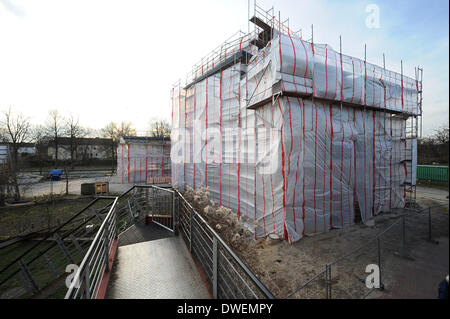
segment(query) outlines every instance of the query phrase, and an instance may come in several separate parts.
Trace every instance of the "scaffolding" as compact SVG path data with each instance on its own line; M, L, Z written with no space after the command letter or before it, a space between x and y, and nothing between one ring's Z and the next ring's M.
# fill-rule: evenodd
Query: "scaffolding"
M387 70L383 59L383 68L367 62L365 45L363 60L343 54L341 37L338 51L334 51L329 45L314 43L314 30L312 25L310 39L303 41L302 30L292 32L288 19L283 21L279 12L276 18L274 8L265 11L254 2L247 33L239 31L194 65L183 86L179 83L172 88L172 145L179 147L172 151L172 182L175 187L209 187L211 199L219 204L235 210L240 218L245 215L253 221L255 238L273 232L294 241L308 234L349 226L355 221L355 212L359 213L363 221L395 207L415 206L415 170L417 155L417 138L420 138L422 109L422 69L417 67L415 79L404 76L402 61L400 73ZM323 218L323 225L317 225L318 217ZM255 27L250 31L250 22ZM303 190L299 185L302 178Z

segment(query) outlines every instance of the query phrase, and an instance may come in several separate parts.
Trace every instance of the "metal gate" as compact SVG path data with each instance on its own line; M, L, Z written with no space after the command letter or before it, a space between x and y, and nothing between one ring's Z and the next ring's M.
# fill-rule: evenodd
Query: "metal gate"
M172 189L164 188L156 186L151 186L149 194L150 198L149 202L150 204L150 211L147 217L149 221L158 225L172 232L175 232L177 221L177 200L176 193Z

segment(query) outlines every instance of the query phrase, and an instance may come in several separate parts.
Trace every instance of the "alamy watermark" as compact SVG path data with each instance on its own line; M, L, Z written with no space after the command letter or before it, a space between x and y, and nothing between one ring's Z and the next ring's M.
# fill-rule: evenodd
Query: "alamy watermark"
M270 127L228 128L224 128L220 129L216 127L205 128L201 121L196 120L191 128L185 130L183 127L172 130L171 136L172 140L171 147L171 162L175 164L198 164L202 163L213 164L257 164L258 168L260 174L272 174L276 172L280 164L282 158L281 131ZM284 149L286 157L292 152ZM298 160L292 156L292 164Z
M366 27L370 29L379 29L380 27L380 9L378 5L374 4L370 4L368 5L367 5L365 10L368 14L366 18L365 23Z
M377 289L381 287L380 276L380 270L378 265L376 264L370 264L366 266L365 272L370 274L366 277L365 285L366 283L366 287L370 289L377 288Z
M80 288L80 278L76 276L78 272L79 266L75 264L68 264L65 269L66 273L69 273L66 278L65 280L65 284L67 288L69 288L73 285L74 288Z

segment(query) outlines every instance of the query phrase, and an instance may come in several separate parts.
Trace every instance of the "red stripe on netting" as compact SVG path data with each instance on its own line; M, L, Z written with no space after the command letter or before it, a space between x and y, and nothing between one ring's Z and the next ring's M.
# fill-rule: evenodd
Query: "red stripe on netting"
M127 163L128 169L127 173L128 175L128 183L130 183L130 151L131 145L128 145L127 143L127 151L128 155L127 153L128 157Z
M347 192L348 202L348 209L349 221L351 221L350 215L352 212L351 206L350 203L351 203L350 196L350 188L352 177L352 154L350 154L349 160L350 158L349 165L349 173L348 184L349 188ZM350 141L353 141L354 134L353 129L353 127L349 124L349 126L351 130L351 134ZM350 113L348 109L347 111L348 119L348 123L351 123L350 122Z
M228 199L229 199L228 203L228 207L230 207L231 203L231 163L228 163ZM228 105L229 113L229 137L230 141L232 140L231 133L231 129L230 131L231 125L231 101ZM232 73L230 69L230 75L229 80L230 78L229 93L229 99L231 99L231 95L232 79Z
M386 127L383 127L384 131L384 139L385 151L386 153L388 152L387 137L386 139L387 133ZM387 178L384 178L385 182L384 201L384 210L386 207L385 208L386 203L386 190L388 189L387 186ZM387 165L386 160L386 156L384 156L384 161L385 173L387 173L386 170ZM384 124L386 120L384 116ZM381 153L380 156L382 155Z
M338 71L337 60L337 56L336 52L334 52L335 56L335 85L334 95L332 99L335 100L337 95L337 85L338 73L337 75Z
M343 214L343 202L342 204L343 198L342 200L343 192L343 184L342 180L343 176L343 163L344 143L344 139L345 135L344 126L342 123L342 132L341 151L341 165L340 184L340 205L341 223L342 227L344 227ZM340 116L342 117L342 113Z
M152 179L153 175L153 158L154 157L150 156L150 176Z
M365 110L362 114L363 121L363 125L364 143L364 172L367 172L366 150L366 128L365 124L366 119L364 115L365 115ZM367 198L366 185L367 183L365 179L364 181L364 215L366 218L367 204Z
M240 141L241 143L241 106L240 93L241 95L240 88L240 83L238 83L238 108L239 106L238 113L238 129L239 127L238 134L238 166L237 170L238 186L237 193L238 191L238 217L240 217L240 163L241 159L240 158L241 146Z
M263 191L262 189L263 203L263 217L262 217L264 225L264 235L267 235L266 224L266 208L265 187L265 168L264 164L266 156L267 148L267 132L265 124L264 111L264 107L261 107L262 113L262 117L263 119L262 124L264 128L264 150L263 157L261 161L262 168L262 172L261 176ZM264 58L264 53L263 55L263 60Z
M264 159L261 161L262 165L262 171L263 173L261 175L263 191L263 215L264 227L264 231L265 235L267 234L266 229L266 223L265 219L266 215L266 208L265 189L265 179L264 181L265 174ZM265 130L264 139L264 158L266 155L266 145L267 131ZM264 128L265 128L264 121L263 122Z
M293 135L292 126L291 109L291 104L289 98L290 97L286 97L288 102L289 108L289 115L290 133L290 150L288 160L288 175L290 174L291 162L291 156L293 149Z
M312 80L313 86L313 96L315 96L315 69L313 68ZM313 62L314 60L315 53L314 49L314 46L311 42L311 46L313 55ZM306 82L306 77L305 79L305 84Z
M239 50L242 50L242 46L243 38L245 37L241 37L240 43Z
M208 163L208 152L207 148L208 136L208 78L206 78L206 103L205 110L206 108L205 115L206 113L205 124L206 128L205 135L205 188L207 187L207 183Z
M246 106L245 110L246 122L246 152L247 156L246 167L246 172L247 178L245 179L246 181L246 193L247 197L246 204L246 215L248 218L248 210L249 196L248 187L249 167L249 163L248 138L248 110ZM248 73L246 73L246 101L248 101Z
M186 171L187 153L187 130L186 126L187 120L187 112L186 108L187 104L187 93L185 93L185 99L184 107L185 119L184 123L185 127L184 144L184 174L183 178L185 182L186 180Z
M301 139L299 137L299 150L297 158L297 162L295 178L295 183L294 187L293 196L292 207L293 211L294 229L296 233L297 231L296 227L295 200L296 194L296 190L298 179L299 163L301 148L302 147L301 143ZM298 97L297 99L299 103L299 107L300 107L300 103Z
M404 107L404 89L403 78L403 74L401 74L401 99L402 111Z
M356 192L357 180L356 176L357 172L356 151L356 140L353 141L353 145L354 167L354 176L353 195L353 206L354 212L355 214L356 200ZM353 112L353 126L356 130L356 110L354 107Z
M165 176L164 175L164 157L162 154L161 159L161 177Z
M389 210L393 209L392 208L392 155L393 151L392 138L392 116L390 116L390 134L391 140L390 138L391 143L390 156L390 179L389 196Z
M195 191L196 185L196 163L195 142L195 135L196 127L195 129L196 113L196 87L194 87L194 107L193 126L193 187Z
M364 75L364 105L366 105L366 96L367 80L367 64L365 60L364 62L364 70L365 68Z
M354 98L355 86L355 79L354 66L354 62L352 57L352 70L353 68L352 74L353 78L352 91L352 97L350 102L353 103Z
M274 195L272 174L270 174L271 189L272 199L272 218L274 226L274 233L275 231L275 219L274 214L275 204L275 200ZM273 134L274 129L273 126L273 117L274 119L273 112L273 103L271 103L271 143L274 139ZM270 166L271 172L273 172L272 157L272 148L270 148Z
M256 150L257 144L256 135L257 137L256 130L256 110L254 110L255 121L254 130L254 148L255 152L254 165L254 222L255 220L254 226L254 230L255 238L256 240L256 221L257 215L256 198L257 194L256 193L256 168L257 154Z
M145 171L145 183L147 183L148 179L148 156L146 156L146 160Z
M221 71L220 76L219 98L220 106L219 104L220 109L219 118L219 122L220 142L220 154L219 173L220 177L219 178L219 205L222 206L222 178L221 180L222 174L222 163L223 159L222 132L222 110L223 106L222 101L222 93L223 75L223 71Z
M281 41L281 33L279 36L279 48L280 64L280 73L282 73L282 56Z
M324 222L324 231L326 231L326 219L325 215L326 207L326 200L325 196L326 184L326 174L327 144L328 124L328 118L325 105L326 104L322 103L323 111L324 111L325 123L324 145L324 152L323 173L323 195L322 197L323 201L322 211Z
M326 81L326 85L324 97L327 97L328 87L328 69L327 65L328 55L327 45L325 45L326 50L325 65L325 71Z
M297 88L296 82L295 79L296 63L296 52L294 43L292 38L290 34L291 33L288 33L289 37L290 38L293 50L294 57L293 74L292 73L293 77L293 80L296 92L298 91Z
M375 106L375 87L374 82L375 84L375 68L374 66L373 73L373 78L372 82L373 90L373 100L372 105Z
M340 91L341 97L341 101L343 101L344 100L343 93L343 65L342 53L340 53L340 58L341 74L341 93Z
M302 235L306 234L305 233L305 176L304 171L305 171L304 167L305 159L305 140L306 142L305 133L305 122L306 124L305 117L305 106L302 100L302 110L303 114L302 119L303 139L303 157L302 162L303 174L302 181L303 185L302 192L302 218L303 228Z
M373 148L373 155L372 159L373 163L373 182L372 201L372 214L375 215L375 201L376 177L376 169L375 165L376 159L375 141L376 127L375 113L376 112L372 111L373 123Z
M283 222L284 228L283 237L284 239L284 234L287 230L286 229L286 201L286 186L285 165L285 153L284 149L283 132L284 123L283 116L283 112L281 106L279 98L278 100L278 104L282 119L281 130L281 138L282 158L282 170L283 184L282 188L283 192L283 209L284 213L283 218Z
M333 197L332 178L333 174L333 143L334 133L332 115L332 106L331 102L329 107L330 111L330 227L333 227L333 223L332 216L333 211L332 207Z
M305 52L306 62L305 60L306 65L304 77L304 84L306 92L307 93L308 93L307 82L306 83L306 78L308 70L308 53L306 48L301 38L300 40Z
M359 104L363 103L363 85L362 81L360 81L361 83L361 87L359 99ZM360 60L359 59L360 69L360 74L362 78L363 76L362 61Z
M318 115L317 108L315 103L314 101L315 116L315 120L314 139L314 193L313 191L314 207L314 232L316 232L317 220L316 213L317 215L316 208L316 194L317 174L317 125L317 121Z
M121 144L121 151L122 157L121 155L122 161L121 165L122 171L122 185L124 182L124 163L123 148L123 144Z

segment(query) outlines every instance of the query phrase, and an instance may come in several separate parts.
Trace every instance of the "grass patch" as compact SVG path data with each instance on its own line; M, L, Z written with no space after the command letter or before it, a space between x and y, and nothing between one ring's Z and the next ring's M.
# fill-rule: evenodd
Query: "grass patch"
M30 206L4 207L0 208L0 238L3 240L25 234L59 226L69 219L72 216L88 205L94 199L90 198L66 199L64 197L53 202L43 202ZM100 202L94 206L106 205Z

